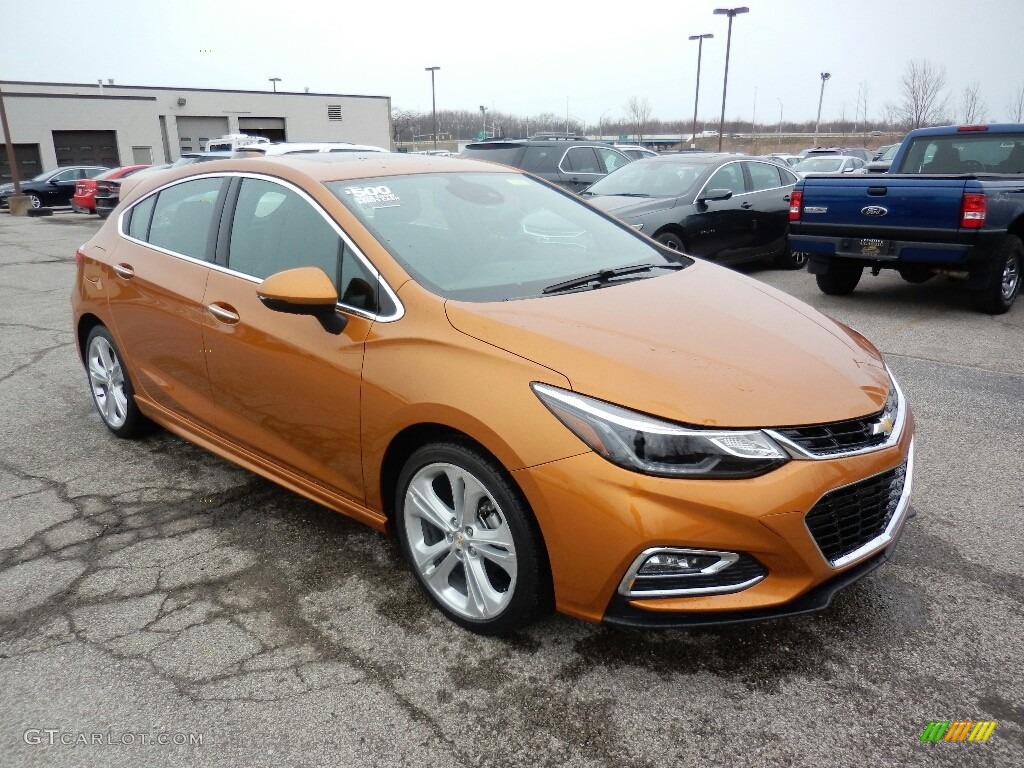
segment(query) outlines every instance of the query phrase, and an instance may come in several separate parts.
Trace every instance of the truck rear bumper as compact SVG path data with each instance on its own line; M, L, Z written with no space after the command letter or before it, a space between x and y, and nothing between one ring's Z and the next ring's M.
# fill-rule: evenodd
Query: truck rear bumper
M896 267L900 263L926 264L946 267L963 265L979 259L977 245L954 243L933 243L869 238L837 237L806 235L789 235L790 250L806 252L812 260L823 258L835 258L854 259L875 265Z

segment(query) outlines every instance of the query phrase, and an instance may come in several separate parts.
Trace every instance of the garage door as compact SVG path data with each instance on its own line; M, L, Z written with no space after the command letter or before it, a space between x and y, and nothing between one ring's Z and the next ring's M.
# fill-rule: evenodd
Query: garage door
M38 144L13 144L20 181L26 181L43 172L40 157L40 148ZM0 183L11 183L12 178L6 152L0 152Z
M120 165L116 136L116 131L52 131L58 167L77 165L99 165L114 168Z
M176 124L179 140L179 151L183 153L204 151L209 140L228 134L228 121L226 117L183 116L176 119Z
M274 142L282 142L286 140L285 125L285 119L274 117L261 117L243 118L239 117L239 132L248 135L265 137Z

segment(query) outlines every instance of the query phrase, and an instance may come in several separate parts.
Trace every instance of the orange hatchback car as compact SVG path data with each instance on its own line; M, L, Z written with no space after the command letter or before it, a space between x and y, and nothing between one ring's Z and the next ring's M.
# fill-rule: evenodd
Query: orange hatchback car
M513 630L550 606L583 619L639 627L682 627L770 618L823 609L835 593L888 558L908 516L913 468L913 420L909 406L877 350L857 332L748 277L667 249L571 195L519 171L470 160L379 154L222 160L140 178L96 236L80 249L73 301L75 329L95 404L108 428L119 437L136 437L151 422L381 532L393 532L425 593L449 619L475 632L498 634Z

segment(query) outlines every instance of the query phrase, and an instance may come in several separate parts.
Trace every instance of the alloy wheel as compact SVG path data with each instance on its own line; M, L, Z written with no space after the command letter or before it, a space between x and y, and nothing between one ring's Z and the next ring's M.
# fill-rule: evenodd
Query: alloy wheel
M102 417L109 427L116 430L124 425L128 417L128 400L123 369L116 352L104 336L95 336L90 343L87 356L89 377L94 400Z

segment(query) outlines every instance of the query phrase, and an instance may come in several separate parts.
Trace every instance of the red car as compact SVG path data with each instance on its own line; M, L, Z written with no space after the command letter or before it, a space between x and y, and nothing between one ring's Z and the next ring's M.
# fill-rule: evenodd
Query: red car
M121 179L150 166L148 165L131 165L112 169L93 178L78 180L72 200L73 211L87 214L95 212L95 197L98 181L110 179Z

